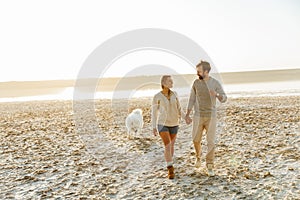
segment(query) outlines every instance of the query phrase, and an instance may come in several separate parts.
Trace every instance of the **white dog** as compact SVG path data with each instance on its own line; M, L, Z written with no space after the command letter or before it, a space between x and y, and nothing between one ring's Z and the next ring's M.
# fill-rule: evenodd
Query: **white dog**
M140 109L134 109L127 117L125 121L126 126L128 135L129 135L129 138L131 138L131 135L134 134L134 135L140 132L143 126L143 119L142 110Z

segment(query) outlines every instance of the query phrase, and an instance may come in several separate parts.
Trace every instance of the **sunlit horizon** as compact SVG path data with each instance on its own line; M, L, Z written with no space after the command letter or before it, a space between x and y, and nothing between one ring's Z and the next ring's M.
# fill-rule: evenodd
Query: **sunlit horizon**
M88 77L86 78L94 79L98 79L100 80L104 78L105 79L121 79L125 77L129 78L140 77L156 76L167 75L193 75L197 76L195 72L187 73L177 73L179 72L173 73L159 73L152 72L154 73L146 74L139 74L122 76L118 76L118 74L110 74L103 77ZM300 67L290 68L276 67L278 68L253 68L245 69L242 71L237 70L239 69L234 69L226 71L218 71L217 73L221 75L223 74L232 73L237 73L258 72L269 71L296 70L300 69ZM79 80L77 77L73 78L68 78L54 79L56 78L50 79L39 79L37 76L36 78L32 78L28 79L24 78L25 79L11 80L1 80L0 83L19 82L33 82L62 81L74 81ZM212 76L216 75L214 74L216 73L211 73Z

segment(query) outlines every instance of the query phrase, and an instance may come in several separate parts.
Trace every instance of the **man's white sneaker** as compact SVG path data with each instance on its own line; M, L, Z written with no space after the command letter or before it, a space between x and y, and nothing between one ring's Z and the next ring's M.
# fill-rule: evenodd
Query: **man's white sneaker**
M200 168L201 166L201 160L198 158L196 158L195 162L195 166L196 168Z
M207 170L208 176L215 176L215 172L213 170L213 164L208 164L207 166Z

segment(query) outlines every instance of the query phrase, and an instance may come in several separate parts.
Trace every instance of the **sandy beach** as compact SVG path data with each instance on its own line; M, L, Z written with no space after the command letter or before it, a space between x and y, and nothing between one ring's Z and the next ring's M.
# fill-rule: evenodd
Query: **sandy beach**
M300 105L299 96L289 97L229 98L227 103L219 106L217 147L215 164L216 170L216 177L207 177L204 168L205 163L203 154L203 167L199 169L194 168L194 152L191 139L191 125L181 124L175 149L175 168L176 178L172 180L167 179L161 139L152 135L150 125L150 112L151 98L137 99L128 101L122 100L96 100L94 109L96 117L85 112L79 114L74 112L71 101L41 101L1 103L0 108L0 186L0 199L300 199L300 174L299 151L300 137L299 133ZM144 131L133 139L128 138L125 129L124 121L128 111L140 107L144 112ZM188 99L181 99L184 108ZM96 129L89 124L97 124ZM205 154L205 143L204 136L203 141ZM83 123L79 126L80 118Z

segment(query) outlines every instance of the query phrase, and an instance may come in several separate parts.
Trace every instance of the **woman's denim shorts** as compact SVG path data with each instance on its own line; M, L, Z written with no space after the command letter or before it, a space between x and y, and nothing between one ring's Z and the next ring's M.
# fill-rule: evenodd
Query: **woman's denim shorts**
M179 126L175 126L169 127L171 126L158 125L158 131L161 132L169 132L171 134L177 134L178 132Z

